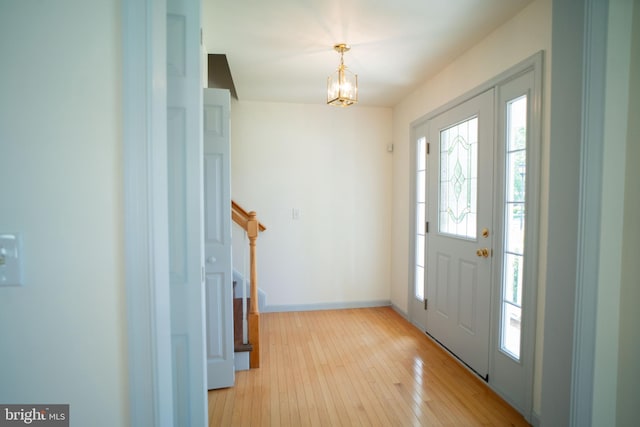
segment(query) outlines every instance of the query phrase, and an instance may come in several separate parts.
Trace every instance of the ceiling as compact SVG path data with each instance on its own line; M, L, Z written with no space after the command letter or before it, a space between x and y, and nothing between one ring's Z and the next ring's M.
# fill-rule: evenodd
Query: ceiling
M338 67L339 55L332 49L336 43L348 43L352 49L345 54L345 65L359 77L359 105L392 107L414 89L527 5L532 0L203 0L203 38L208 54L226 54L239 100L320 104L326 102L326 78Z

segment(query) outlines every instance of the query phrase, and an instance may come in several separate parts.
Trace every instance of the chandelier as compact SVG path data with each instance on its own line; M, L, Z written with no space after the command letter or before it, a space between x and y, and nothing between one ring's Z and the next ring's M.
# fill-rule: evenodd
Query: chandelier
M358 102L358 90L357 75L348 70L344 63L343 57L344 53L350 50L350 46L343 44L336 44L333 49L340 53L340 64L337 70L327 78L327 104L331 105L344 107L349 106Z

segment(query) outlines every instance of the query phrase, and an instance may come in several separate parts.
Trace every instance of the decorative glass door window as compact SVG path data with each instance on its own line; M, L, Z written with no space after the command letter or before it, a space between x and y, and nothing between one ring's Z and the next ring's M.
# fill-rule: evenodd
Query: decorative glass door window
M526 214L525 210L527 123L527 95L508 101L506 108L506 144L505 161L506 159L504 214L504 241L502 283L501 336L501 349L515 359L519 361L521 345L521 325L524 264L524 237Z
M478 117L473 117L456 125L443 130L440 133L439 215L439 232L463 238L476 239L477 219L478 129Z
M415 255L414 294L416 299L424 302L424 279L426 260L425 246L426 226L426 164L427 146L425 137L422 137L417 140L416 151L416 187L415 201L416 199L415 214L416 221L415 228L416 232L415 239Z

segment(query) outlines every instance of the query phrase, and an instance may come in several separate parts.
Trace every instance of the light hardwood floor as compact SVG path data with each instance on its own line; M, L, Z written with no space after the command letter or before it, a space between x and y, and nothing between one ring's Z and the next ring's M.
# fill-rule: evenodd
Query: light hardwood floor
M477 426L528 426L523 417L497 396L477 377L464 368L417 329L389 307L375 308L262 314L262 368L236 373L236 385L232 388L209 391L209 426Z

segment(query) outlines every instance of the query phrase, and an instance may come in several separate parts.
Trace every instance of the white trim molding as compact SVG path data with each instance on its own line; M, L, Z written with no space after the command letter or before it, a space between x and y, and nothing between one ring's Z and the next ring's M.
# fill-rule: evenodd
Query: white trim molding
M261 311L265 313L285 312L304 311L331 310L368 308L392 306L390 300L375 300L373 301L336 302L332 303L304 304L292 305L266 305Z
M601 212L602 164L604 121L608 1L590 0L585 3L584 28L583 87L582 118L578 231L575 308L570 422L572 426L590 426L592 422L593 388L595 355L596 323Z
M173 424L173 415L170 306L168 262L168 239L166 137L166 0L123 0L123 118L125 279L127 308L130 424L135 426L169 426Z

